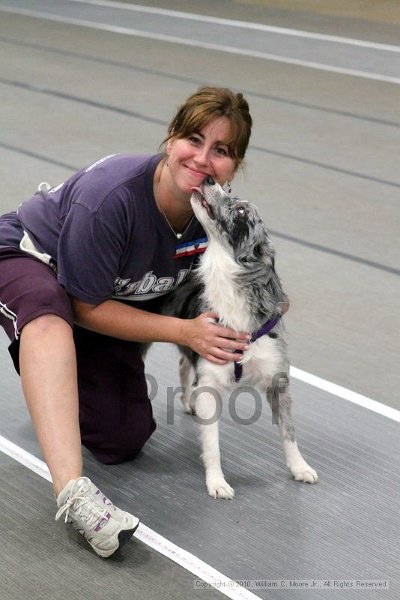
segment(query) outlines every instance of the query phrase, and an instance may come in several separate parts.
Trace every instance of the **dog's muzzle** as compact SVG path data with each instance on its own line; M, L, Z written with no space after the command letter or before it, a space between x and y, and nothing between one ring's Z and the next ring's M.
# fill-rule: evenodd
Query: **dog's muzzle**
M197 191L200 196L200 203L207 212L210 219L215 220L215 215L212 206L208 203L204 193L204 186L211 186L215 185L215 180L211 177L207 177L202 183L201 187L195 187L191 188L191 192Z

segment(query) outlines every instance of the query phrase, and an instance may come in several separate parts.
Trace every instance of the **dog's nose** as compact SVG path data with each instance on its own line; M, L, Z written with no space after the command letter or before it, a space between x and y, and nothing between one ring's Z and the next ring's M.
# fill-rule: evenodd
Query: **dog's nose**
M206 185L211 185L209 186L215 185L215 180L210 176L209 176L205 178L204 183Z

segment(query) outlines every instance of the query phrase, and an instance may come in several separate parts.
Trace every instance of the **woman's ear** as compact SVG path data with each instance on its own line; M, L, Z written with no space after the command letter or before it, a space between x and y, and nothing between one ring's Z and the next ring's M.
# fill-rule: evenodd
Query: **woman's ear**
M173 140L174 139L170 138L167 143L166 148L166 152L168 156L169 156L172 149L173 141Z

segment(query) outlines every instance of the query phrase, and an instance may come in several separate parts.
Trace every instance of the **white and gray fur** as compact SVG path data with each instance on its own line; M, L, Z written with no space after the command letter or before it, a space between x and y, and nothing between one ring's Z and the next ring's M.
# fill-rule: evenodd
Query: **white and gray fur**
M240 331L255 332L266 322L280 314L286 298L274 267L274 250L263 222L254 205L228 196L219 185L209 178L192 194L191 203L196 216L203 226L208 236L208 247L190 277L169 296L166 312L182 318L192 318L209 310L218 314L220 324ZM233 498L234 491L224 478L220 458L218 421L213 417L217 414L216 399L224 390L243 385L257 387L266 394L280 431L287 465L295 480L313 483L317 481L317 473L303 459L297 446L291 412L291 397L289 387L289 365L283 324L280 320L272 331L251 344L242 361L243 374L239 383L234 382L234 364L218 365L202 358L187 348L181 348L180 375L183 390L182 399L185 410L198 416L203 459L208 493L215 498Z

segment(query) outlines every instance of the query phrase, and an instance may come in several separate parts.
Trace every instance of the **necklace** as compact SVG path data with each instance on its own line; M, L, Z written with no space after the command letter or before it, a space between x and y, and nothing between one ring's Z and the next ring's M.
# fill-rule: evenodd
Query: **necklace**
M170 223L164 211L159 207L159 209L161 212L167 224L172 232L176 237L177 240L180 240L183 236L190 225L193 218L193 216L190 220L186 228L183 232L176 232L175 230Z
M159 196L159 190L160 180L154 185L154 197L158 210L160 211L172 233L173 233L177 240L179 240L183 237L190 226L194 218L194 215L192 215L186 227L183 232L176 232L169 220L163 209L161 208L158 196Z
M194 215L192 215L186 227L183 232L176 232L175 230L170 223L165 213L160 209L162 214L164 217L167 224L172 232L175 236L177 240L180 240L185 234L189 228L194 218Z

